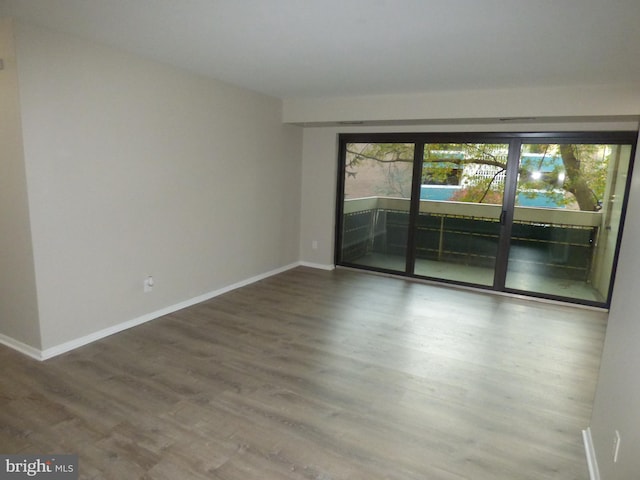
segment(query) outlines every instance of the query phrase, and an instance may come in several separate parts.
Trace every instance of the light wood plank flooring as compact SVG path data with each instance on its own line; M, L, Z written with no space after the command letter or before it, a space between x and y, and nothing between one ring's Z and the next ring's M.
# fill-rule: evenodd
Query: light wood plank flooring
M79 453L81 479L206 479L251 480L291 479L556 480L588 478L581 432L589 423L607 316L600 312L433 286L345 270L329 272L300 267L41 363L0 346L0 453Z

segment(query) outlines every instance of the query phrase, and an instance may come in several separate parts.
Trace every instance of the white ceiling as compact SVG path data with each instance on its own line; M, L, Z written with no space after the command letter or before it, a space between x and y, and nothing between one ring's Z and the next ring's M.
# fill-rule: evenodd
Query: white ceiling
M478 89L640 83L640 0L0 0L0 14L101 42L261 92L283 98L387 94Z

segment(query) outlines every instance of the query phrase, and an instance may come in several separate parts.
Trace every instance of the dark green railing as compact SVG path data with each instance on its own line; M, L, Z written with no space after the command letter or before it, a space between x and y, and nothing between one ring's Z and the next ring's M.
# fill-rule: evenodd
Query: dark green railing
M514 219L508 267L513 270L526 270L534 268L544 268L546 275L575 280L589 280L598 230L597 217L587 217L578 212L523 212L520 219ZM499 206L488 206L481 212L484 216L469 215L471 207L467 204L448 204L445 211L421 211L416 221L416 258L491 268L495 263L500 232ZM401 204L394 199L395 208L385 208L384 201L373 204L369 201L365 209L358 210L355 204L344 214L341 259L344 263L356 263L359 258L372 253L406 256L409 215L408 210L396 208ZM553 216L556 222L541 222L539 216L545 214ZM573 219L574 223L557 223L557 219L567 222ZM435 205L443 210L443 205Z

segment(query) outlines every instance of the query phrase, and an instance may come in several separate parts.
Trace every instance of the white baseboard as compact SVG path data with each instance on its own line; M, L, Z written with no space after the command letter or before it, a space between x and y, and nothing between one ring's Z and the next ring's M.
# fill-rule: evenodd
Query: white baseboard
M303 261L299 262L299 266L301 266L318 269L331 271L335 269L335 265L331 264L328 265L309 262L308 262Z
M43 360L42 354L41 350L28 345L21 342L5 335L0 334L0 343L21 353L37 360Z
M0 334L0 343L38 360L46 360L83 346L106 337L142 324L166 315L202 302L231 291L297 267L302 265L300 261L290 264L244 280L222 288L187 300L141 316L69 341L43 350L39 350L4 335Z
M592 438L590 427L582 431L588 468L589 470L590 480L600 480L600 476Z

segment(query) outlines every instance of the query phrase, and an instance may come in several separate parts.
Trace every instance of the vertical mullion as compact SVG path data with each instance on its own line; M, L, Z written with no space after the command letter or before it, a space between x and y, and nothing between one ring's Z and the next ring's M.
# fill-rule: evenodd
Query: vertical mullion
M347 141L343 138L339 138L338 171L336 198L336 220L335 239L334 260L334 264L337 265L341 263L343 259L342 249L344 220L344 193L346 158L346 149Z
M503 220L500 230L500 234L494 277L494 290L503 291L505 287L508 264L509 253L514 215L519 166L521 153L522 139L515 138L510 141L507 162L507 167L505 179L505 186L503 194L503 212L501 216Z
M407 275L414 275L416 254L417 231L416 226L419 214L422 176L422 167L424 152L424 142L414 143L413 171L408 231L407 239L406 262L406 266L405 271Z

